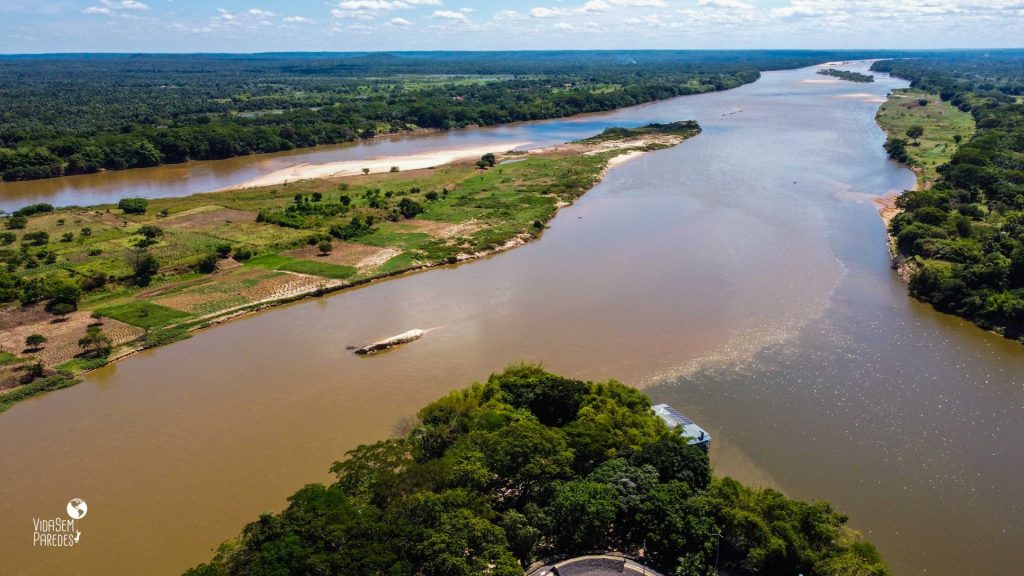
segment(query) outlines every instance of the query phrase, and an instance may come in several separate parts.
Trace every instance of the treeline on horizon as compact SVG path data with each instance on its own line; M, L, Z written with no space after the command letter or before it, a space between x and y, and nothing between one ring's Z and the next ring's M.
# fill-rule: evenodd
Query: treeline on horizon
M877 62L872 69L910 80L913 87L939 94L942 99L973 115L978 130L971 140L961 143L949 163L939 168L940 178L934 187L905 193L896 203L904 211L893 219L891 229L902 257L913 259L915 270L910 281L910 292L942 311L963 316L982 326L1018 340L1024 337L1024 50ZM891 137L886 146L893 157L906 162L908 141Z
M610 110L677 96L731 88L757 80L760 70L801 67L838 56L861 57L860 53L787 51L655 52L591 52L187 55L57 55L0 57L0 181L15 181L215 159L345 142L418 128L445 129L543 119Z
M644 393L614 381L591 383L559 377L534 366L517 365L467 389L455 391L424 408L402 436L355 449L332 467L336 483L307 485L291 496L285 512L264 515L244 528L240 537L221 546L212 561L187 571L187 576L228 576L262 574L388 574L394 576L520 576L531 562L613 551L636 557L666 574L682 576L784 574L884 576L889 573L874 547L845 526L846 519L827 503L794 501L775 491L750 489L731 479L713 477L706 452L668 428L653 412Z

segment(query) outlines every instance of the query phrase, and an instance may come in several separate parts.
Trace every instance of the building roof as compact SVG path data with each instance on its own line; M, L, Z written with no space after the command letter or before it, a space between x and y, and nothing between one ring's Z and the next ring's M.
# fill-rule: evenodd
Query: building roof
M667 404L660 404L652 407L655 413L671 428L679 428L684 436L689 437L689 444L698 444L705 445L710 444L711 439L711 435L698 425L669 405Z

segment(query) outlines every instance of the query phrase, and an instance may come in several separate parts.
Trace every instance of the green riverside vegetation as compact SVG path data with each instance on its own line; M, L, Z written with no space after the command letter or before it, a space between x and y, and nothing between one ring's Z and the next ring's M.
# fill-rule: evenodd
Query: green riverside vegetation
M984 327L1018 340L1024 337L1024 108L1020 98L1024 91L1024 54L1019 51L996 51L990 54L952 54L942 58L925 58L876 62L872 69L909 79L914 89L935 94L958 109L973 116L978 131L970 138L960 134L959 145L947 163L937 168L938 178L932 187L905 193L896 203L903 210L890 224L901 256L915 269L909 282L912 294L934 305L939 310L963 316ZM900 161L913 154L905 140L894 145L890 138L889 152ZM922 125L924 137L928 136L928 128Z
M835 77L852 82L866 83L874 82L874 77L871 75L867 75L856 72L840 70L832 68L826 69L818 70L817 74Z
M284 512L264 515L244 528L240 537L222 545L212 561L188 571L186 576L224 576L266 574L388 574L394 576L520 576L532 561L613 550L636 557L641 551L651 566L671 575L702 576L713 573L717 557L719 575L804 574L819 576L880 576L889 574L874 547L845 526L845 518L826 503L794 501L775 491L750 489L729 478L713 478L706 453L666 427L653 412L644 393L614 381L594 383L562 378L534 366L518 365L464 390L455 391L423 409L409 431L400 437L357 448L331 468L338 480L330 485L310 484L294 494Z
M912 167L918 175L918 186L924 188L932 187L939 177L939 168L951 160L960 142L971 139L975 131L975 122L970 113L962 111L950 103L942 101L938 95L914 89L894 90L877 113L878 124L889 134L885 147L893 158Z

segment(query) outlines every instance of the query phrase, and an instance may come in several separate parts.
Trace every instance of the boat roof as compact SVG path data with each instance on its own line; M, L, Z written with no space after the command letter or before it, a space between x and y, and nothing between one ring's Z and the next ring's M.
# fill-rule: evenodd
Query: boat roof
M711 436L708 432L671 406L667 404L659 404L652 407L655 413L671 428L679 428L684 436L689 437L689 444L705 444L710 442Z

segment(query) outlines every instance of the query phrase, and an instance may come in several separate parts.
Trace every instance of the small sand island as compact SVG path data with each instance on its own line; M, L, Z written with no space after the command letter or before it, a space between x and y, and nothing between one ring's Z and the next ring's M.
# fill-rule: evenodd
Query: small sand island
M190 332L268 307L430 267L455 264L519 246L540 236L559 208L570 204L599 182L608 169L650 151L671 147L701 132L697 122L687 121L630 128L610 128L593 138L541 149L515 152L516 143L316 166L302 165L265 176L241 188L185 197L148 200L128 197L115 205L56 209L44 204L25 207L5 219L14 241L20 239L29 263L15 268L16 285L7 300L22 303L0 310L0 412L24 398L75 383L74 376L139 350L186 338ZM362 348L368 354L419 338L423 331L414 331Z

